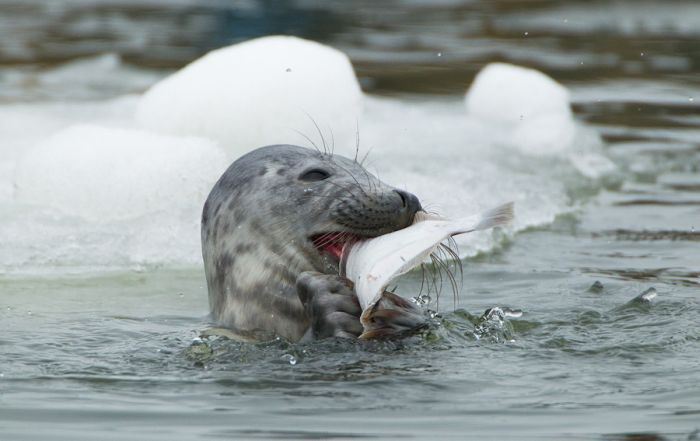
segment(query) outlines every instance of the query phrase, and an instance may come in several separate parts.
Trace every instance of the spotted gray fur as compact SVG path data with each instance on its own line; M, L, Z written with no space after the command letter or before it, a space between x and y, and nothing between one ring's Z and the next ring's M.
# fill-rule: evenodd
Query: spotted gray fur
M370 238L409 226L420 204L415 196L386 185L353 160L292 145L274 145L260 148L241 157L230 166L214 186L204 206L202 217L202 248L212 316L219 325L242 331L267 331L294 341L299 340L312 328L325 320L326 326L338 326L338 331L315 330L316 335L344 335L347 327L356 328L356 324L333 324L334 307L356 316L357 311L344 303L326 302L335 306L310 307L301 303L299 289L304 298L310 297L309 290L322 291L337 298L338 291L330 289L331 283L308 282L324 275L338 275L338 262L315 248L310 237L329 232L346 232ZM322 169L331 175L326 179L308 182L299 178L312 169ZM311 317L320 311L328 317Z

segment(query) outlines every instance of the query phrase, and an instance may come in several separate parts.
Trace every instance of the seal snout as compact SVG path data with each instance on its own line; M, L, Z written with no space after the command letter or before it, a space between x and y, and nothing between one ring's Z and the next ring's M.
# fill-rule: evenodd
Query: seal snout
M401 204L399 210L400 223L405 227L409 226L413 223L414 217L417 212L422 211L422 207L418 198L411 193L396 189L394 191L401 199Z

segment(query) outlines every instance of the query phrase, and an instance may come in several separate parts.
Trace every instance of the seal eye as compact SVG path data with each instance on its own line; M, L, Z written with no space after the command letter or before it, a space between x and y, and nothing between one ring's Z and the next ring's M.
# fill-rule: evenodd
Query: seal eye
M307 181L319 181L324 180L330 177L330 173L322 169L312 169L305 172L300 176L300 180Z

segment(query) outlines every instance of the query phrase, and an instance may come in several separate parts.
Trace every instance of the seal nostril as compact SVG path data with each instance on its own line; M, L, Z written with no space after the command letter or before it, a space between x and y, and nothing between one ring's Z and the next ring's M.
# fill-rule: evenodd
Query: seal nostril
M411 193L404 191L398 190L394 190L401 198L401 206L400 210L403 215L412 223L414 216L417 212L422 210L421 204L417 197Z
M400 196L402 205L402 209L403 209L407 208L408 204L407 196L404 192L397 190L394 191Z

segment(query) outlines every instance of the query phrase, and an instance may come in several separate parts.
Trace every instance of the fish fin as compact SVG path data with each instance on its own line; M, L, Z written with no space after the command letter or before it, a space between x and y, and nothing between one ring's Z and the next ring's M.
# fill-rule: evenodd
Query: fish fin
M510 202L481 213L479 221L473 228L474 231L483 230L498 226L504 226L510 224L514 218L514 202Z
M413 304L402 297L388 291L384 291L380 300L367 311L363 313L362 320L364 331L358 338L365 340L384 338L403 338L425 328L428 324L427 318L420 309Z

